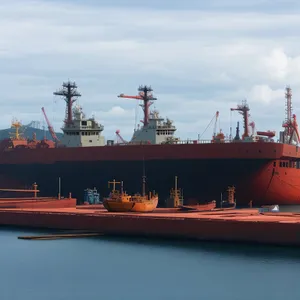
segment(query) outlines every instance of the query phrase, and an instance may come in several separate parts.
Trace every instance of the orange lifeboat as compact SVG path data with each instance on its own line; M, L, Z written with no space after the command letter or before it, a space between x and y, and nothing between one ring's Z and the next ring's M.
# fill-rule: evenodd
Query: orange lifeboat
M257 135L264 136L268 136L266 137L273 138L276 134L276 132L274 131L257 131Z

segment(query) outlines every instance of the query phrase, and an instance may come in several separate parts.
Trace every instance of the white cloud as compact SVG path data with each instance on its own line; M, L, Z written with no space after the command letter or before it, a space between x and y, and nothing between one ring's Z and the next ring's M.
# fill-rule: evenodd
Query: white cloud
M290 61L291 59L287 56L283 50L284 49L275 49L271 52L270 56L265 59L267 69L271 78L277 79L281 80L286 78L290 69Z
M295 30L300 24L299 11L268 13L263 11L267 3L260 5L258 1L244 7L236 1L213 1L203 9L199 9L199 1L185 1L186 9L173 9L183 5L180 1L167 2L163 5L153 0L151 9L144 7L140 2L134 6L134 1L130 0L127 7L120 2L115 6L116 0L102 6L98 1L91 3L87 1L76 2L15 0L10 2L0 0L0 78L2 85L1 103L2 111L11 112L28 123L33 118L42 118L40 107L44 106L55 128L60 129L65 110L63 101L57 99L57 104L53 104L53 91L69 78L76 81L83 96L80 102L88 115L94 114L105 127L104 136L111 137L118 128L126 139L130 138L136 120L142 119L141 110L136 118L136 101L117 98L119 93L135 94L139 84L152 84L155 94L159 99L156 104L162 115L170 117L178 128L178 133L184 138L203 131L218 109L223 130L228 131L229 125L241 117L237 114L230 117L229 109L247 97L251 110L251 114L260 126L279 129L284 115L284 87L290 83L294 93L294 105L296 114L300 90L299 78L300 70L299 33ZM9 126L7 118L0 118L0 126L4 128ZM226 5L238 8L238 13L233 9L225 9Z
M264 84L260 85L254 85L249 94L251 101L255 101L259 103L260 104L271 104L272 102L280 100L284 98L284 96L283 89L272 90L268 85Z

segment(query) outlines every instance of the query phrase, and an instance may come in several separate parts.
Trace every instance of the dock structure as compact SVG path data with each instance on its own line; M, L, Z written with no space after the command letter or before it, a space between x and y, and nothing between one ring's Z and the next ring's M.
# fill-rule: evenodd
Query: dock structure
M73 208L15 209L0 209L0 225L8 225L67 230L81 230L100 233L106 235L140 236L178 238L211 241L244 242L258 243L282 245L300 246L300 214L294 213L269 212L261 213L256 209L246 209L218 210L202 212L176 212L172 213L167 209L158 209L152 213L112 213L108 212L100 205L91 209L82 209L78 206Z

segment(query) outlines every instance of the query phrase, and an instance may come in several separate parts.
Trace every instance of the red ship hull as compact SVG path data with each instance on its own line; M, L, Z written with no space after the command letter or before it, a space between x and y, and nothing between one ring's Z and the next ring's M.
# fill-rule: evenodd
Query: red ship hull
M180 185L184 190L185 200L204 202L215 200L219 203L220 193L226 190L229 185L234 185L236 189L237 206L245 206L252 200L253 205L282 204L300 204L300 154L297 147L278 143L243 143L158 145L135 145L68 148L38 149L17 149L2 151L0 158L0 173L2 185L6 187L29 186L34 182L38 183L40 189L47 195L57 193L58 178L61 177L62 193L71 191L78 200L83 199L83 192L85 188L95 186L103 195L108 193L106 182L115 178L122 178L130 194L140 190L141 182L137 182L134 178L141 177L144 164L147 177L148 189L158 192L160 204L168 197L169 189L173 186L174 176L179 176Z

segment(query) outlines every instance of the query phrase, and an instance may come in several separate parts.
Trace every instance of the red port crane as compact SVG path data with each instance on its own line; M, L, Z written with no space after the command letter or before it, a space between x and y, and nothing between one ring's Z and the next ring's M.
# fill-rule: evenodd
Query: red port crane
M120 134L120 130L116 130L115 134L116 133L117 140L116 138L116 143L119 144L128 144L128 142L124 140Z
M46 114L44 107L41 108L43 113L48 126L48 129L54 142L59 142L59 141L58 137L57 137L55 132Z
M135 96L131 96L123 94L123 93L118 96L118 97L122 98L135 99L142 100L144 104L140 105L143 109L144 113L144 120L142 121L145 127L146 126L149 124L149 107L153 104L152 100L157 100L157 98L154 98L152 94L153 89L149 86L144 85L143 87L142 85L138 87L139 95Z
M250 109L245 99L240 106L239 104L237 107L238 108L231 108L231 111L238 111L243 115L244 125L244 134L242 135L242 139L246 139L244 138L249 137L249 127L248 129L249 116L250 116L248 112L249 112Z

